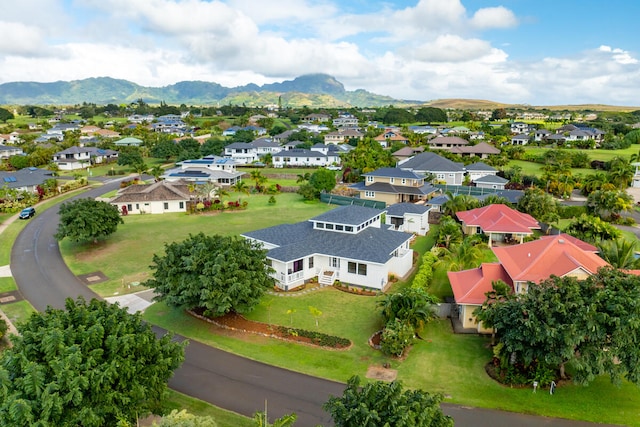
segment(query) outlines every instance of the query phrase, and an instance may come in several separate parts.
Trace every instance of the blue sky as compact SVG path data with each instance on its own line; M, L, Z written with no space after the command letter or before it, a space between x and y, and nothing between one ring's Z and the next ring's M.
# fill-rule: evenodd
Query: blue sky
M640 14L639 0L403 0L393 1L357 0L19 0L4 6L0 19L0 82L72 80L103 76L126 79L145 86L163 86L186 80L212 81L228 86L271 83L310 73L326 73L334 76L350 90L361 88L397 98L427 101L446 98L467 98L536 105L599 103L632 106L640 106L640 40L635 22Z

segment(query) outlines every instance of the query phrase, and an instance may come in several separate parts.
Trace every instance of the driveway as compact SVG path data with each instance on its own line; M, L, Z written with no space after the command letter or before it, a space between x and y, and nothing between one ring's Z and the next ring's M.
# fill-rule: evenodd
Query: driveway
M295 412L299 417L296 426L302 427L332 424L330 417L321 407L332 395L339 396L345 388L343 384L302 374L260 363L191 341L186 349L186 360L168 384L172 389L235 412L251 417L256 411L263 410L266 401L271 417L279 417L287 413ZM70 272L62 259L57 242L53 237L58 223L58 205L39 214L27 224L16 240L11 255L11 270L20 290L36 309L42 311L48 306L62 309L66 298L76 298L81 295L88 299L99 297ZM594 427L590 423L555 419L498 411L445 404L443 408L446 413L453 416L457 427L487 427L516 426L533 427L550 426L573 427ZM102 187L80 194L75 198L96 197L118 187L119 182L111 182ZM147 293L131 300L138 304L150 297ZM153 328L160 335L167 332L159 328ZM177 341L185 337L176 336Z

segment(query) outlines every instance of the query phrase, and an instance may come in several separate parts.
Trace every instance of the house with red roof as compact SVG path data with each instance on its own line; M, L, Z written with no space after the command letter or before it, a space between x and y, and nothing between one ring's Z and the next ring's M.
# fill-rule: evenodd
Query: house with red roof
M480 333L487 333L492 331L483 327L473 314L474 310L481 306L486 299L486 293L492 291L492 283L499 280L505 283L516 293L526 293L532 283L539 283L553 276L562 277L573 277L580 280L594 274L602 267L610 265L596 254L598 248L566 234L559 235L544 236L537 240L513 246L494 247L492 250L498 259L499 263L484 263L478 268L456 272L447 272L450 281L458 311L458 318L464 328L475 328Z
M456 213L457 218L461 221L464 234L469 235L480 233L486 234L489 238L488 244L491 248L495 242L510 243L522 243L524 237L533 235L533 229L540 229L540 225L537 220L528 214L522 213L507 206L502 204L492 204L487 206L466 211Z

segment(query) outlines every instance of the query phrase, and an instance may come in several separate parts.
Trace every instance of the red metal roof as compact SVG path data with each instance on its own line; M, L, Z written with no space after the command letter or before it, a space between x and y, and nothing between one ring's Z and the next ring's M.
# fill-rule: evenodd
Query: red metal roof
M501 280L512 287L512 281L500 263L483 263L480 267L473 269L456 272L447 272L454 295L457 304L478 305L482 305L486 299L486 293L492 291L492 281Z
M510 233L532 234L532 229L538 229L541 227L536 219L529 215L510 208L502 204L492 204L487 206L457 213L457 217L466 226L476 226L481 228L483 232Z
M584 250L564 235L555 235L522 244L505 247L493 247L493 251L506 271L513 281L529 281L537 283L548 278L553 275L560 277L564 276L578 269L582 269L591 274L595 274L599 268L610 265L593 252Z

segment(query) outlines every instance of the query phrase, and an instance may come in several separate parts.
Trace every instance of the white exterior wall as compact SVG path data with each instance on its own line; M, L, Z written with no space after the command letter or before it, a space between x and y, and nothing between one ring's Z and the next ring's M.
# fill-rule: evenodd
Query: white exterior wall
M74 170L83 169L90 166L90 160L88 159L81 161L73 159L60 159L62 160L55 163L58 165L59 170Z
M497 171L479 171L473 172L475 171L470 171L469 174L471 181L474 181L485 176L492 175L497 175Z
M115 203L114 205L118 207L119 212L122 212L122 207L127 205L128 214L156 214L171 213L186 212L187 200L182 201L184 207L180 208L180 201L173 201L163 202L159 201L153 202L143 202L121 203ZM168 209L165 210L164 203L168 203Z
M415 233L419 235L425 235L429 230L429 226L428 219L429 211L425 212L427 213L421 215L417 214L406 213L404 216L404 232Z
M285 155L283 156L276 156L272 158L273 166L279 168L286 166L284 165L295 166L314 166L318 167L323 166L328 166L332 164L335 160L329 161L327 157L324 156L316 158L317 157L295 157L295 155ZM289 159L289 161L285 162L284 159Z

